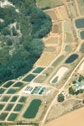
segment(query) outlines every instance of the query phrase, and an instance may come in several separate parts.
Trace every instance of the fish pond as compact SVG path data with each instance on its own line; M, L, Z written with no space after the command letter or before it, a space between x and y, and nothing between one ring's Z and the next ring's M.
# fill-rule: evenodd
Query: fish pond
M38 99L34 99L34 101L33 99L25 112L23 116L25 118L35 118L36 115L38 111L42 101Z
M78 57L78 55L77 54L73 54L70 56L69 57L65 62L66 63L71 63L75 61Z
M75 24L78 29L83 28L84 28L84 18L80 18L80 19L75 20Z

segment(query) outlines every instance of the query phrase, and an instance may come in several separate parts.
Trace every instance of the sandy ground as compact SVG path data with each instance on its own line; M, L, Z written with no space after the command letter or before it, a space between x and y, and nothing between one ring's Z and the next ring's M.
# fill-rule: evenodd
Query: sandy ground
M78 71L79 74L84 73L84 61L79 68Z
M57 77L58 77L58 81L61 80L64 75L69 69L66 67L61 67L53 78L52 77L51 84L53 80Z
M81 109L74 111L65 115L64 116L49 122L44 126L84 126L84 108L81 108Z

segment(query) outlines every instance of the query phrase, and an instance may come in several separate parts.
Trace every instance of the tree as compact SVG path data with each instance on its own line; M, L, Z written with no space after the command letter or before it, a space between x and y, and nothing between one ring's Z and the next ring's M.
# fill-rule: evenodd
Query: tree
M12 41L14 40L9 39L8 38L6 42L8 46L11 46L12 45Z
M69 89L69 94L70 94L74 95L75 93L74 89L71 87Z
M74 79L73 84L76 84L76 81Z
M1 32L4 36L9 35L11 35L10 30L8 28L4 28Z
M38 39L33 39L33 40L29 42L28 47L28 49L32 56L37 57L39 57L41 54L44 48L44 44L43 44L42 40Z
M63 102L64 100L64 95L63 94L59 94L57 99L59 103L60 102Z
M13 26L11 30L12 30L12 32L13 36L17 36L18 34L14 26Z
M43 42L40 38L44 37L51 29L52 24L51 21L50 17L46 14L40 9L37 8L35 4L36 4L35 0L8 0L11 2L16 6L14 7L8 6L4 8L0 8L0 18L5 22L1 23L0 24L0 30L1 34L0 39L2 43L0 43L2 50L0 50L0 81L2 82L7 81L7 80L16 78L26 73L31 70L34 64L38 59L42 53L44 46ZM11 27L9 26L13 23L16 22L18 25L19 31L20 29L21 36L18 35L16 30L14 26L11 30L13 34L13 36L11 35L7 36L9 33L9 31L6 31ZM19 9L19 14L17 11L16 13L16 8ZM4 31L3 33L2 31Z
M84 78L81 74L78 80L80 83Z

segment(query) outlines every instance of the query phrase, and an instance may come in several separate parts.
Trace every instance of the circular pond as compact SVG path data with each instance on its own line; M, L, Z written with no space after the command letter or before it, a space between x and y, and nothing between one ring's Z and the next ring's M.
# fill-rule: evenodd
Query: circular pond
M75 61L78 57L78 55L77 54L73 54L64 62L67 63L71 63Z

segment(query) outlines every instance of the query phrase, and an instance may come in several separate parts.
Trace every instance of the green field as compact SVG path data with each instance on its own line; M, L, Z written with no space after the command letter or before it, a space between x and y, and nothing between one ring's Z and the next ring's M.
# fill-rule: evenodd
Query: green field
M23 116L25 118L35 118L36 115L38 111L42 101L38 99L36 99L32 100L32 101L25 112Z
M7 82L4 86L4 87L8 88L15 82L12 81Z
M21 104L17 104L14 109L14 111L20 111L22 109L23 105Z
M5 107L5 111L10 111L12 108L14 104L7 104L6 109Z
M13 113L12 112L8 118L8 121L14 121L16 119L17 115L18 114Z

